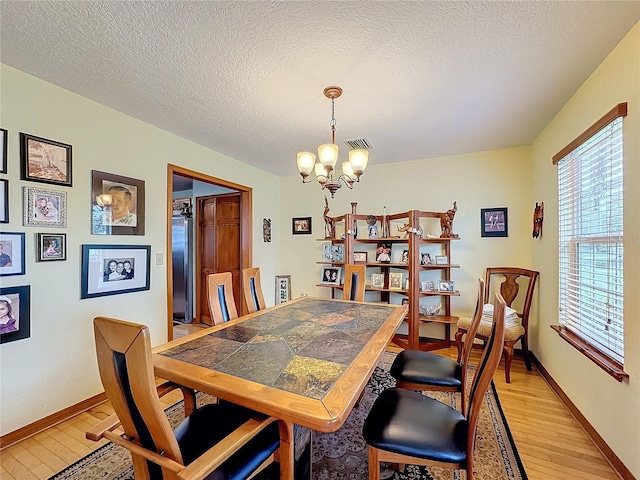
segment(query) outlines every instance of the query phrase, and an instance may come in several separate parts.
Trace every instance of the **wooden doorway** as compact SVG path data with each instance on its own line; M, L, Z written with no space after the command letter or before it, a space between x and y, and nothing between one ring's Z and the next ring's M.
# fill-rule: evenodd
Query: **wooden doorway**
M216 196L221 198L220 205L225 213L219 218L230 219L230 210L237 209L235 227L227 228L227 233L233 236L230 241L237 245L237 261L238 295L235 300L237 304L241 306L237 311L245 313L241 287L240 274L241 270L252 266L252 233L251 229L252 195L251 188L181 167L168 164L167 199L167 252L166 259L168 340L173 339L173 295L172 258L171 254L172 236L171 220L173 212L173 176L177 175L213 185L235 190L234 194ZM207 302L202 300L206 293L206 283L202 283L200 259L203 254L196 254L195 267L195 322L201 322L205 315L209 317ZM218 258L217 264L220 268L229 263L225 258ZM195 226L201 224L198 214L198 208L196 208ZM227 200L223 201L222 198L235 198L236 207L230 207L234 203ZM201 238L200 228L196 227L195 238ZM201 250L196 246L196 252Z

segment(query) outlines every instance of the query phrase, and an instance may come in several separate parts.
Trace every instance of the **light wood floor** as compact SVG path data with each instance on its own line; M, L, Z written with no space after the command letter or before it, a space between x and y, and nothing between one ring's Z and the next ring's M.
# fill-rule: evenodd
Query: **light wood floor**
M530 480L586 480L619 479L617 475L548 385L536 371L527 372L521 359L515 358L512 367L512 384L505 384L503 364L499 369L494 379L505 414L527 474ZM58 425L0 451L0 476L1 480L24 479L46 479L102 445L85 439L83 432L112 412L110 405L105 403ZM173 392L162 399L166 407L181 398L179 392ZM455 347L438 352L455 358ZM474 352L473 362L479 361L478 353Z

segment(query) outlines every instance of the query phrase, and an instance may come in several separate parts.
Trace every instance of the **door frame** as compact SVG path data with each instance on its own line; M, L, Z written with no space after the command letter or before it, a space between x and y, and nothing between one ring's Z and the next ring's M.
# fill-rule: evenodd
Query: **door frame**
M166 278L167 300L167 316L168 340L173 340L173 289L172 266L172 257L170 253L172 248L172 235L171 220L173 213L173 185L172 181L174 173L176 174L202 182L236 190L240 193L240 232L241 268L251 268L252 264L252 189L242 185L172 164L167 164L167 209L166 218L167 222L166 237ZM195 284L196 292L200 292L200 282L199 275L196 275ZM196 315L199 315L199 302L196 307ZM200 228L196 226L196 234Z

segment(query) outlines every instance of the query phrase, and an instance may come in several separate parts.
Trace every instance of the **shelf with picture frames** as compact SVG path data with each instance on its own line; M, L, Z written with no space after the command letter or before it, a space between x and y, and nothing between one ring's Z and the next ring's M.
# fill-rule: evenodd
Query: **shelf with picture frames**
M342 267L349 264L365 265L367 273L367 279L365 301L400 304L404 302L409 306L407 317L396 333L393 342L406 349L429 350L451 346L451 325L457 323L458 317L451 314L451 298L460 295L450 274L461 266L451 262L452 243L461 239L453 233L452 220L456 210L454 202L454 209L444 212L436 212L413 210L387 215L365 215L349 213L336 218L333 226L340 225L334 238L317 239L332 247L338 245L343 248L343 262L327 261L323 258L318 264ZM342 297L342 285L320 282L318 286L330 288L332 297ZM442 325L443 338L437 338L425 331L428 324ZM440 303L437 315L426 315L420 312L433 306L426 303L437 298ZM423 281L433 282L433 290L423 291L421 285Z

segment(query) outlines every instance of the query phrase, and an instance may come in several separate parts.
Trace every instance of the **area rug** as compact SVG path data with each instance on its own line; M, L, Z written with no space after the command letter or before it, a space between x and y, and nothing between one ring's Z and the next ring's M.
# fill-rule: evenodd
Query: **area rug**
M395 385L395 380L387 373L395 354L385 353L379 365L375 370L358 407L354 408L342 428L331 434L313 432L313 457L312 480L365 480L368 475L367 448L361 434L364 420L377 395L385 389ZM495 387L492 383L481 410L476 445L475 480L527 480L526 475L499 402ZM127 450L112 443L108 443L50 478L50 480L134 480L130 456ZM383 465L382 478L396 480L461 480L466 478L466 474L458 470L407 465L401 473ZM459 396L443 392L424 392L429 395L458 409ZM183 411L181 402L166 410L173 426L182 420Z

